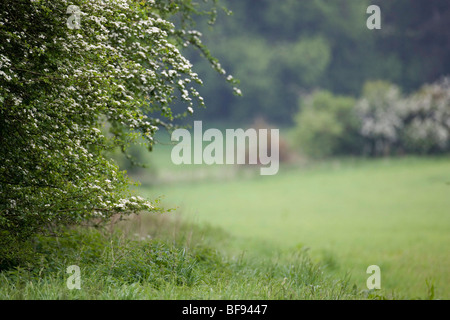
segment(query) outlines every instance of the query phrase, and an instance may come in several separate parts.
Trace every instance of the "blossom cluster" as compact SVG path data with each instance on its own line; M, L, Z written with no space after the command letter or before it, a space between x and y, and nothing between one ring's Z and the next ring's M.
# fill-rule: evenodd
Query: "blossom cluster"
M193 114L194 107L205 105L194 84L202 83L189 61L179 51L180 43L189 43L206 50L201 43L199 32L177 28L168 18L180 11L183 1L81 0L21 1L5 0L0 5L0 140L2 147L0 153L0 227L10 230L28 225L31 229L48 224L64 222L77 222L94 217L107 218L113 214L157 210L152 202L129 194L130 180L107 155L108 151L120 146L124 151L130 143L142 139L151 149L155 132L162 127L171 128L173 120L179 115ZM76 4L80 15L79 28L68 28L66 23L69 16L67 7ZM179 98L186 103L186 111L176 115L171 108L172 102Z

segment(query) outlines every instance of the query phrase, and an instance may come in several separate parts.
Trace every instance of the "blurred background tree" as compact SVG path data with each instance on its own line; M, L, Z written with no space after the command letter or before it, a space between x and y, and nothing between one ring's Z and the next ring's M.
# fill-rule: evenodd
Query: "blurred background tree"
M406 104L407 108L404 119L403 146L404 150L410 153L418 153L423 154L447 152L450 148L450 80L447 78L436 83L424 85L419 91L415 93L408 99Z
M218 75L192 51L186 53L208 86L201 90L208 108L195 117L214 121L221 120L235 123L250 122L258 115L280 126L294 125L294 116L298 110L298 100L317 89L327 90L336 95L361 96L364 82L381 79L398 85L402 92L408 94L418 89L425 83L431 83L450 73L450 3L446 0L429 1L425 0L409 1L363 0L359 1L343 0L329 1L319 0L309 1L287 0L278 1L260 0L223 0L224 5L234 13L224 20L225 13L218 13L217 24L212 30L204 32L204 40L213 54L220 59L225 69L240 79L243 98L236 98ZM367 8L371 4L380 5L382 16L382 30L368 30L366 26ZM206 24L206 20L198 19L197 24Z
M360 133L364 138L364 153L375 156L382 155L389 155L394 148L400 143L400 133L403 128L403 117L406 110L400 89L396 86L388 82L382 81L375 81L371 82L367 82L364 87L362 96L355 107L355 110L361 123L361 128Z
M296 116L296 126L294 130L294 134L295 140L302 151L307 154L318 157L337 155L344 153L352 153L357 152L358 140L358 132L359 122L353 110L355 103L355 99L343 96L336 96L327 91L318 91L304 99L300 111Z

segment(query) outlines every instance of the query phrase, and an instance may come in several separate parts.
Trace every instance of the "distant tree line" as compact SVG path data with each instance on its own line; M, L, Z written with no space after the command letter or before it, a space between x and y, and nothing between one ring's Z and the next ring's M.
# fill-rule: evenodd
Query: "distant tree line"
M226 0L222 2L234 13L225 20L224 13L217 16L217 24L212 30L204 32L204 37L213 55L220 59L225 70L232 73L240 80L243 97L236 98L233 93L197 54L186 52L208 87L199 89L209 107L195 116L213 120L220 119L234 122L249 121L260 115L271 122L283 125L292 125L294 117L298 110L298 99L318 89L326 90L336 95L359 97L362 93L364 84L368 81L382 80L397 84L403 92L410 93L417 90L426 83L431 83L450 73L450 2L446 0L397 0L393 1L381 0L339 0L331 1L319 0L309 1L287 0L278 1L266 0ZM365 24L369 15L365 12L370 4L380 5L382 17L382 30L369 30Z
M450 151L450 78L445 78L432 84L425 85L416 92L404 96L398 86L383 81L367 82L359 99L343 96L336 96L328 91L321 90L311 94L302 101L302 106L295 118L296 125L293 130L296 146L303 154L314 157L322 157L351 154L369 156L382 156L408 154L438 154Z

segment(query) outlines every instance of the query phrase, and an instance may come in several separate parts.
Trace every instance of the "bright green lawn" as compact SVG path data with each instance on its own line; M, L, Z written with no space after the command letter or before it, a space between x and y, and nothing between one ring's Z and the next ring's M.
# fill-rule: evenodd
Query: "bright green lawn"
M381 287L411 298L422 297L429 287L426 282L434 283L437 297L450 299L450 158L428 159L404 158L397 159L363 160L344 160L315 165L305 168L282 168L277 176L232 177L226 180L226 175L235 171L230 167L210 168L191 166L179 168L172 177L194 177L196 172L223 172L210 179L191 182L175 182L154 188L145 186L146 178L144 174L138 178L144 182L142 192L153 197L165 194L165 204L180 207L179 211L187 218L221 227L236 236L235 249L244 250L249 254L265 255L276 254L278 250L309 247L313 258L326 264L330 272L344 273L350 270L353 281L362 288L367 280L366 268L374 264L381 267ZM171 172L170 153L160 152L154 163L163 172Z

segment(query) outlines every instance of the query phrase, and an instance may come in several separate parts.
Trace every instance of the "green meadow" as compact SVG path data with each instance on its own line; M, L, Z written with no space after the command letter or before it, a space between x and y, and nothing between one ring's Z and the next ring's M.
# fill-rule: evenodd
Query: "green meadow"
M307 251L314 262L322 266L325 272L336 277L350 276L350 283L365 289L368 276L366 272L368 265L378 265L381 270L381 286L385 293L405 298L419 298L427 295L439 298L450 298L450 254L450 162L448 157L432 158L411 157L378 159L342 159L282 166L276 176L261 176L255 168L232 166L175 166L171 164L169 146L160 147L150 160L151 166L156 169L153 175L143 170L136 177L143 183L139 190L143 195L153 197L163 196L162 202L166 208L176 208L170 215L180 216L183 220L202 225L222 228L229 236L221 249L232 255L243 255L254 259L277 258L284 252Z
M133 299L226 299L300 300L371 299L448 299L450 227L449 207L450 203L450 163L447 158L406 158L369 160L357 159L330 160L316 163L305 162L283 166L276 176L260 176L257 168L230 166L172 166L168 147L153 154L150 170L134 171L134 176L143 183L136 191L151 198L163 197L160 204L169 212L149 213L128 217L112 228L98 229L79 227L69 228L62 237L37 237L33 242L34 254L27 265L0 272L0 299ZM366 281L369 276L366 272L369 265L378 265L381 271L381 290L367 290ZM71 277L66 268L72 265L80 266L81 290L72 290L68 287Z

